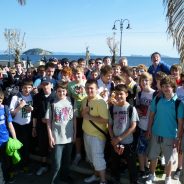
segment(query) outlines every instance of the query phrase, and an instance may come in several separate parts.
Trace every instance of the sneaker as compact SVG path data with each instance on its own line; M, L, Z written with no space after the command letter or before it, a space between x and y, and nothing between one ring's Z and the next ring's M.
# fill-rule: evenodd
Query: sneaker
M165 166L165 157L163 156L161 156L160 161L161 161L161 165L164 166Z
M171 184L171 177L166 177L165 180L165 184Z
M48 171L48 167L40 167L40 168L36 173L37 176L41 176L42 175Z
M84 182L87 183L91 183L97 181L99 181L101 179L95 175L93 175L89 177L84 179Z
M78 165L81 159L81 155L79 154L78 153L75 157L74 162L73 160L73 165Z
M148 184L152 184L152 183L155 179L155 175L154 174L150 174L146 180L146 182L144 183Z
M178 180L179 180L180 175L181 173L181 169L177 168L177 170L175 171L173 179Z
M140 171L139 174L139 178L138 176L137 183L140 184L144 184L146 180L147 177L148 179L149 174L147 174L147 176L145 171Z

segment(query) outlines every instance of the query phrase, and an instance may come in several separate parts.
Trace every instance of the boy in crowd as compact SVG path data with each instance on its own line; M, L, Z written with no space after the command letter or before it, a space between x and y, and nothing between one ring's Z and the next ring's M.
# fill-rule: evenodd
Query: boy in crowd
M121 75L124 79L125 80L125 84L126 84L128 88L128 92L129 94L127 98L128 103L132 104L130 105L135 105L136 99L136 95L140 89L139 88L136 82L133 80L130 68L127 66L123 66L121 69Z
M155 175L155 171L157 164L157 158L162 151L165 158L165 174L166 172L165 184L171 184L171 172L173 164L174 158L175 150L178 146L180 140L181 142L181 135L183 123L184 113L184 104L180 102L176 109L177 97L175 93L176 87L176 82L168 76L160 80L160 84L163 95L160 96L159 101L157 96L151 103L149 121L147 135L149 137L151 136L149 153L148 158L151 160L150 165L150 174L146 183L149 184L154 181Z
M182 85L181 82L180 74L182 73L182 68L179 64L176 64L172 65L170 69L171 77L174 77L172 78L176 80L176 82L177 86L181 86Z
M45 77L47 78L51 81L52 87L53 90L57 82L56 83L56 79L53 78L55 70L55 65L52 63L47 63L45 66L45 76L39 76L41 77L37 79L36 79L33 85L35 87L39 88L42 81L42 78Z
M100 71L100 79L97 80L98 86L98 92L100 95L100 97L101 95L106 102L107 102L109 95L110 97L110 92L114 85L113 86L112 79L112 74L113 70L111 66L107 65L106 65L102 67Z
M49 145L47 129L47 125L45 119L45 115L48 105L54 101L55 96L55 92L52 91L52 85L50 80L49 79L49 78L44 77L41 82L41 90L34 96L33 101L34 102L33 105L34 109L33 114L33 119L32 136L35 137L37 136L38 137L39 155L42 157L41 166L35 174L39 176L48 171L47 159L49 150Z
M160 53L156 52L154 52L151 56L152 65L150 65L148 69L148 73L150 73L152 75L153 79L152 88L155 89L156 89L156 82L155 77L157 72L160 71L161 71L167 74L170 74L170 66L166 64L166 63L161 60L161 56Z
M139 117L139 121L138 126L140 130L140 135L139 135L137 148L139 161L140 176L140 180L141 180L146 177L147 173L146 172L147 167L148 169L148 164L147 151L148 145L149 143L147 138L146 137L146 133L148 126L148 118L149 114L150 104L152 100L154 91L151 87L152 80L152 76L148 73L146 72L139 76L139 83L141 90L137 95L136 100L136 107Z
M18 140L20 140L22 142L23 146L20 151L21 155L20 169L21 169L26 172L30 169L28 168L29 160L30 141L31 133L30 125L31 121L31 113L33 110L33 102L31 94L30 94L32 90L33 84L33 83L31 80L25 79L22 82L22 92L20 92L15 96L13 96L10 105L10 111L13 118L13 123L16 133Z
M112 140L111 142L113 147L111 158L111 163L110 165L111 169L111 173L115 180L119 182L120 180L120 159L122 158L126 159L128 166L129 176L130 182L131 184L135 184L137 183L137 179L136 158L136 153L133 144L133 132L135 131L136 127L136 122L139 120L138 115L136 109L127 102L126 99L128 95L128 90L125 84L120 84L115 87L115 98L116 102L114 105L112 115L112 121L110 121L109 130L110 135ZM120 154L119 149L123 149L121 153Z
M176 93L178 97L182 102L183 104L184 102L184 73L181 73L180 76L180 85L182 86L178 86L176 92ZM182 151L179 151L178 154L178 165L176 170L174 174L174 179L177 180L179 179L183 166L182 164L183 160L183 155Z
M84 143L87 157L94 167L95 171L95 174L84 180L87 183L92 183L92 182L100 180L100 184L106 184L106 175L105 171L106 167L106 163L104 158L105 138L105 137L102 132L99 131L93 124L94 124L99 127L102 131L107 133L108 113L107 105L103 99L98 94L98 85L96 81L97 80L89 79L86 83L85 87L87 95L87 96L82 102L82 109L83 123L82 127L84 132Z
M49 107L50 107L47 111L46 115L47 127L48 131L49 143L50 147L53 148L53 155L52 159L53 159L52 163L51 180L50 184L55 184L57 180L60 175L60 169L62 172L62 178L65 180L69 179L69 170L71 158L71 154L73 145L72 142L75 141L75 127L73 123L73 108L71 102L66 95L67 95L67 82L63 82L56 85L56 97L54 101Z
M10 112L8 112L8 116L7 118L5 114L6 114L4 105L2 105L3 99L4 99L4 95L3 91L0 91L0 155L1 167L3 175L3 178L5 182L5 184L9 184L7 183L11 180L10 176L11 168L11 158L7 155L6 151L6 147L9 137L9 131L11 134L12 138L16 139L16 135L12 122L12 118Z
M85 86L86 80L83 79L84 74L84 70L83 68L78 66L75 70L74 68L74 76L75 80L71 82L68 83L68 94L71 98L74 106L74 120L76 123L76 140L75 145L76 149L76 153L73 164L74 163L75 165L79 165L78 164L81 159L82 145L83 141L82 124L83 119L82 119L80 110L81 108L81 101L86 97Z

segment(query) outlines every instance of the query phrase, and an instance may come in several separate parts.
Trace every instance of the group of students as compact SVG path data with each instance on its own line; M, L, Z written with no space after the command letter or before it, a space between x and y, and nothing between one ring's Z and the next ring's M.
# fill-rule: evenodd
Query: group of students
M37 138L39 153L42 159L41 166L35 174L40 175L48 171L47 159L51 149L52 160L51 165L50 184L54 184L61 180L68 181L70 176L70 168L72 160L72 150L75 149L75 155L73 160L73 164L78 164L82 158L82 148L84 144L86 158L93 166L95 174L85 179L84 182L89 183L97 181L101 184L106 184L106 167L110 170L111 177L114 183L120 183L120 166L122 162L126 163L129 173L129 179L131 184L142 183L150 184L154 181L158 157L160 156L165 159L165 174L166 172L165 184L171 184L171 172L173 164L176 158L176 152L178 152L178 168L175 174L175 179L179 179L179 176L182 170L182 152L184 151L182 142L183 134L184 108L184 77L180 65L176 64L170 67L161 60L160 53L156 52L151 55L152 65L148 68L141 64L134 67L129 67L127 59L123 56L118 63L111 66L111 60L109 57L93 59L89 60L87 68L85 59L81 59L71 62L67 59L59 60L53 58L44 66L39 66L36 74L33 68L28 69L24 73L21 67L21 63L15 63L15 68L4 68L4 72L1 79L2 82L0 94L0 154L2 171L5 183L12 183L10 173L14 170L22 170L25 172L30 172L30 160L29 160L31 136ZM11 159L6 152L6 148L9 138L9 133L12 138L17 139L24 145L20 150L21 160L17 167L12 167ZM9 106L9 112L7 117L5 111L5 105ZM137 168L137 157L139 162L139 172Z

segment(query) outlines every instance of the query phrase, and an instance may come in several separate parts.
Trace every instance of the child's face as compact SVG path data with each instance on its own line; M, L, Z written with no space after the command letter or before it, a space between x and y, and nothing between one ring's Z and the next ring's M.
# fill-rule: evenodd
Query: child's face
M33 87L30 85L24 85L22 88L22 93L24 96L28 96L32 90Z
M115 67L113 70L113 75L116 76L120 75L121 71L121 67Z
M83 74L83 72L79 72L79 70L76 74L75 72L75 77L76 81L82 80Z
M169 84L163 84L161 87L162 93L163 91L164 96L169 97L171 97L173 93L173 89L171 85Z
M97 94L98 89L96 85L97 84L86 84L85 89L88 96L88 98L94 98Z
M59 99L63 99L66 98L67 90L62 88L58 88L56 91L56 94Z
M104 75L101 77L103 82L106 83L110 82L110 81L112 78L112 74L113 73L109 72L105 75Z
M180 75L180 74L179 70L175 69L174 69L172 70L171 71L171 75L175 77L179 77Z
M126 101L126 97L127 99L128 94L123 91L115 91L116 96L116 100L121 104L121 103L125 103Z
M46 75L50 77L52 77L54 74L55 68L48 67L46 71Z
M93 79L97 79L98 77L98 73L96 72L92 72L91 75L92 80Z
M149 79L147 78L143 79L141 79L140 84L142 89L146 89L150 87L150 83L151 83Z
M2 104L4 99L2 98L0 98L0 106Z

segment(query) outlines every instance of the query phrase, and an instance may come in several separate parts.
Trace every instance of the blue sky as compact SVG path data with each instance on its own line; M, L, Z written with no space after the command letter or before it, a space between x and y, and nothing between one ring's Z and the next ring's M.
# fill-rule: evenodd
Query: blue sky
M87 45L89 48L90 52L99 55L111 55L107 43L107 37L112 37L113 33L112 29L115 19L129 19L132 29L130 30L126 30L127 25L125 21L124 26L122 40L122 55L128 56L132 54L139 55L149 55L155 51L157 51L164 55L175 57L178 57L177 50L173 47L172 40L166 32L167 26L165 9L162 0L79 0L27 0L27 3L24 7L19 5L16 0L1 0L0 7L1 8L0 15L1 19L0 30L0 50L6 50L7 44L3 35L5 28L14 28L26 33L25 39L26 43L26 47L24 50L32 48L42 48L50 51L71 52L84 52ZM120 35L119 23L117 23L116 39L119 41Z

